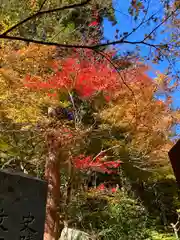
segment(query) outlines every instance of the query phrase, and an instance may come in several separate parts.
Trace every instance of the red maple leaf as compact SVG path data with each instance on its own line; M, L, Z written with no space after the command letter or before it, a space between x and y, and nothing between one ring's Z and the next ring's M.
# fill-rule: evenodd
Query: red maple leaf
M97 21L94 21L92 22L88 25L89 27L96 26L99 24Z
M104 162L102 156L95 158L95 160L92 156L88 156L80 155L78 157L74 158L74 164L77 169L83 170L92 169L96 171L98 171L105 172L109 174L113 173L113 171L112 169L118 168L120 166L121 162L122 161L114 161Z
M114 193L118 190L115 188L113 188L111 189L112 193Z
M106 188L104 184L103 183L101 184L97 187L97 190L104 191Z

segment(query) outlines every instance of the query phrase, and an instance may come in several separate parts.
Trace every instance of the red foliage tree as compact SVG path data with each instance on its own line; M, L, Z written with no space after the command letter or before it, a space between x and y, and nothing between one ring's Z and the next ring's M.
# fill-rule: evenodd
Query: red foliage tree
M121 161L103 161L103 157L101 156L94 158L91 156L87 156L81 155L75 158L74 159L74 163L76 168L79 169L86 170L90 168L91 169L96 170L94 171L99 171L110 174L114 172L113 171L112 169L120 167Z
M59 62L52 62L51 66L54 72L52 76L48 77L45 81L37 76L26 76L24 83L26 87L38 90L42 89L46 91L52 95L50 96L55 96L58 90L62 90L63 89L69 91L75 90L81 97L86 98L90 98L98 92L102 91L105 97L108 99L113 96L114 93L121 88L122 84L119 79L116 71L111 67L106 59L100 59L100 60L89 51L86 51L86 60L81 56L79 52L75 53L72 57L67 58Z
M45 91L49 96L56 97L61 91L69 93L75 90L81 98L89 100L101 92L106 100L112 100L116 97L116 93L120 92L123 84L119 75L106 58L99 57L88 50L84 51L75 51L72 56L60 61L55 61L51 63L51 68L53 69L53 73L44 79L38 76L26 76L24 83L26 87L36 90L36 91L41 90ZM81 170L85 170L89 168L109 173L113 173L113 169L120 167L120 161L114 161L104 162L102 156L96 157L80 155L72 160L75 167ZM61 190L59 186L60 182L56 177L60 178L59 170L59 164L55 153L57 143L54 147L49 145L49 155L51 159L47 161L45 173L46 172L47 179L50 183L48 187L52 188L52 182L53 182L54 196L51 196L55 199L60 198L60 194L57 192ZM55 222L58 223L57 213L55 218L53 215L49 218L53 227L49 230L51 237L55 228ZM51 212L56 212L58 205L57 206L57 199L52 206ZM129 82L133 81L131 72L125 72L129 74ZM114 54L114 52L110 52L106 55L111 58ZM97 22L92 22L90 25L95 26ZM140 80L141 75L138 75L137 79ZM59 147L62 143L57 141ZM51 143L51 138L47 140ZM55 138L53 142L56 142ZM113 193L116 190L112 190Z
M36 91L41 90L45 91L49 96L54 97L61 91L71 92L75 90L81 98L90 99L99 92L103 93L104 97L108 100L112 98L115 92L121 88L121 84L116 73L113 68L111 68L107 60L103 59L98 59L97 56L93 55L91 51L86 51L84 55L81 52L75 51L73 55L61 61L55 61L51 63L51 67L53 70L53 74L44 79L38 76L31 76L27 75L24 81L26 87L36 90ZM58 226L58 221L59 221L57 208L59 208L58 203L60 200L60 181L56 178L60 178L59 160L56 155L57 147L60 148L63 141L59 141L59 136L56 140L54 134L48 134L47 137L48 145L48 149L49 159L47 159L45 173L47 180L49 183L49 190L52 199L49 198L47 206L47 210L46 229L47 235L54 236L55 240L57 238ZM112 173L112 168L116 168L120 165L120 161L114 162L103 162L101 155L93 160L92 156L85 156L81 155L78 157L74 158L73 164L76 168L85 170L89 168L95 168L108 173ZM95 21L90 25L95 26ZM53 142L50 136L53 135ZM70 134L68 138L73 138Z

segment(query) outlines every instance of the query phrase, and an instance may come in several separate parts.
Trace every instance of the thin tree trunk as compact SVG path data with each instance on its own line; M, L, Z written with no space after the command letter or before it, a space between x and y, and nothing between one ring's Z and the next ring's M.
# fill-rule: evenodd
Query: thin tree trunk
M59 238L59 211L61 194L60 193L60 160L57 158L57 154L58 155L56 146L50 145L54 143L54 141L50 141L52 142L48 145L48 157L46 161L45 172L45 177L48 182L48 193L46 209L46 216L45 229L44 240L58 240Z

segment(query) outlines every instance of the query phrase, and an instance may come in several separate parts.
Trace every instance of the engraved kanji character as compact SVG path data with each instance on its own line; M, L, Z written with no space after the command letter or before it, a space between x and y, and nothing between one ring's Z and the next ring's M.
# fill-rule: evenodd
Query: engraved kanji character
M0 229L4 231L5 232L9 231L7 230L9 229L4 226L4 221L7 217L8 219L8 215L5 214L3 209L0 209Z
M37 234L37 231L32 228L31 226L34 222L35 220L34 216L30 215L32 214L30 212L28 216L23 216L23 220L22 224L23 226L20 231L23 232L27 232L33 235Z
M27 236L20 236L20 240L33 240L34 239L33 236L29 235Z

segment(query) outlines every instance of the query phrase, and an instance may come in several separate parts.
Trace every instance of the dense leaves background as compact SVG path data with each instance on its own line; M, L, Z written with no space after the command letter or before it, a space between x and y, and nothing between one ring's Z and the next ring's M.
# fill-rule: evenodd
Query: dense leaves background
M178 123L180 118L179 110L173 110L171 106L172 101L170 94L178 87L178 75L174 76L172 85L172 73L158 73L155 79L148 78L147 71L146 58L140 60L138 52L121 53L117 49L109 47L109 43L102 44L103 36L102 20L107 16L114 25L116 22L112 1L92 1L82 6L52 13L48 13L19 25L9 32L10 28L36 12L57 8L74 3L69 1L24 1L18 2L14 1L1 1L0 18L0 160L1 169L8 168L14 171L21 171L42 178L46 178L53 187L53 192L49 193L47 208L53 210L58 217L53 227L49 226L48 219L55 219L47 211L46 231L57 240L64 221L70 226L81 229L100 239L173 239L173 231L169 224L177 219L176 211L179 207L178 191L167 153L173 145L171 137L177 135L173 130L174 125ZM151 54L149 58L153 61L161 61L161 51L166 55L172 49L171 54L178 59L178 41L175 36L178 31L178 1L171 3L167 1L162 1L162 6L164 10L163 21L167 21L175 30L168 44L164 41L157 46L146 41L152 40L156 37L153 30L152 35L147 34L141 42L131 44L144 44L156 50L157 55ZM148 8L148 1L132 1L128 12L135 20L141 20L143 25ZM120 34L118 29L116 39L122 44L126 44L131 33ZM164 92L167 98L163 101L158 100L155 96L158 91ZM157 16L150 17L149 21L157 22ZM39 44L32 43L35 39ZM46 46L50 41L52 46ZM88 43L90 47L83 48ZM63 48L56 44L63 44Z

